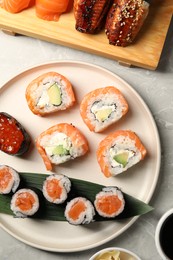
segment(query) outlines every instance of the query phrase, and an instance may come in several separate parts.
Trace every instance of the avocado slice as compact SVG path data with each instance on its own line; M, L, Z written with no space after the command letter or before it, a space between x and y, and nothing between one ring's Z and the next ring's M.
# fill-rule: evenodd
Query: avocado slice
M106 108L108 109L103 109L99 110L95 113L96 119L101 122L103 122L109 117L112 112L112 108Z
M62 103L61 92L61 91L57 83L55 83L49 87L47 91L49 98L49 99L51 103L52 104L56 106L58 106Z
M129 152L124 152L120 153L114 156L113 158L115 161L123 166L123 168L127 165L129 156Z
M67 155L71 154L69 152L69 150L67 150L67 149L62 146L64 145L60 145L53 147L52 152L54 155L59 155L60 156Z

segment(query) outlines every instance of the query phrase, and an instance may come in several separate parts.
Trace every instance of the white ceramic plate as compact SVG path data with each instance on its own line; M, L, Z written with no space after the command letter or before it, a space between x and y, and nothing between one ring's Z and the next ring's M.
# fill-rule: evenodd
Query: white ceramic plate
M145 103L132 87L116 75L100 67L80 62L65 61L39 65L29 69L21 73L12 79L3 86L0 91L0 110L8 113L16 118L26 129L30 134L33 141L29 153L22 158L14 157L0 152L1 164L7 164L19 171L37 172L46 173L45 166L34 145L35 138L43 131L51 126L61 122L65 122L72 123L80 129L85 135L89 142L90 148L90 153L86 156L82 158L55 168L56 172L65 174L70 177L82 179L105 185L117 185L125 192L147 203L148 203L154 191L158 178L160 166L160 143L157 129L155 123L151 114ZM18 219L4 214L0 214L0 222L2 227L9 233L16 238L34 247L46 250L58 252L71 252L80 251L98 246L118 236L134 223L137 217L121 221L115 221L100 223L93 223L87 226L73 226L65 222L44 221L27 219ZM101 172L96 160L95 152L98 144L107 134L117 129L130 129L136 132L142 140L148 151L148 155L146 159L123 174L113 178L106 178ZM56 71L67 77L71 82L75 91L77 102L76 106L67 111L65 111L46 117L40 117L32 114L27 105L25 98L25 91L27 84L36 77L48 71ZM108 86L111 85L116 86L121 90L128 102L130 109L127 115L118 123L105 132L98 134L90 132L82 120L79 113L79 104L84 94L96 88Z

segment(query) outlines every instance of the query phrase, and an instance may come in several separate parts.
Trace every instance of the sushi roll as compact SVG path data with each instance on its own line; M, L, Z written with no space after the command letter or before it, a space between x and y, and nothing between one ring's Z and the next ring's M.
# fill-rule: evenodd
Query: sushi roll
M43 194L46 199L50 202L52 203L59 204L63 203L67 198L69 191L70 193L71 185L71 181L65 176L63 175L53 174L46 178L45 182L44 180L43 189Z
M52 170L52 164L58 165L81 156L85 154L88 150L88 144L86 139L80 131L74 126L70 124L65 123L61 123L54 126L53 126L42 133L40 134L36 141L36 145L39 152L44 162L47 169L48 170Z
M105 139L101 141L97 150L97 159L99 164L102 171L106 177L115 176L125 171L145 158L147 152L146 149L139 138L133 131L127 130L119 130L115 132L108 135Z
M48 72L43 74L35 79L27 86L25 95L26 97L27 103L30 109L34 114L42 116L55 112L62 110L64 110L74 105L75 101L75 97L74 95L72 86L68 79L64 76L56 72Z
M121 213L123 212L125 206L125 202L123 194L119 188L115 187L105 187L97 194L94 201L94 205L97 212L100 216L107 218L113 218L117 216Z
M80 106L80 113L83 120L90 130L90 131L99 132L103 131L105 129L122 118L128 111L128 104L127 102L120 91L116 88L112 86L107 86L109 87L100 88L90 92L84 96Z
M70 224L77 225L84 224L88 224L91 222L93 222L93 220L95 213L94 207L90 201L85 198L81 197L77 197L68 202L66 207L65 210L65 215L66 219Z
M16 171L12 168L8 166L4 165L0 165L0 194L8 194L12 192L14 193L16 191L19 186L20 182L20 178L18 172Z
M11 209L16 216L19 217L23 217L32 216L38 211L39 207L39 199L37 194L31 189L20 189L12 196L11 205Z
M24 128L15 118L8 114L3 112L0 112L0 150L10 155L14 155L19 156L24 154L24 153L28 151L30 144L31 140L29 135Z

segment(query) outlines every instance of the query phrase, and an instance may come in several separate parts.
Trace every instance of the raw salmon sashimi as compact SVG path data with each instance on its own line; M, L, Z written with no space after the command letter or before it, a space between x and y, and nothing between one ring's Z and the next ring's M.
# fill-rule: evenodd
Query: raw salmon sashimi
M133 131L129 130L118 130L110 134L104 139L101 141L97 150L97 159L101 169L103 173L106 177L109 177L114 176L123 172L145 158L147 152L145 147L142 143L138 136Z
M54 21L58 21L61 14L65 12L67 9L69 2L69 0L36 0L36 15L40 18L45 20Z
M86 139L82 133L74 126L70 124L65 123L61 123L51 127L39 135L39 136L36 141L36 145L39 152L44 162L47 169L48 170L52 170L52 164L58 165L81 156L85 154L88 150L88 143Z
M29 8L27 7L31 4L29 3L33 0L2 0L4 1L0 1L0 6L7 11L11 13L17 13L27 8Z

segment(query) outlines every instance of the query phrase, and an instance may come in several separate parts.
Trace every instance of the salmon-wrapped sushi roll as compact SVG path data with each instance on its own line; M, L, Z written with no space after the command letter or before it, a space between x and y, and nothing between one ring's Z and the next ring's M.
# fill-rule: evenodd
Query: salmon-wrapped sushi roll
M71 182L68 177L58 174L53 174L49 176L48 176L44 182L43 187L43 194L44 196L49 202L57 204L62 204L67 198L71 188Z
M17 189L20 183L20 178L18 172L11 167L10 167L6 165L0 165L0 194L8 194L12 192L14 193Z
M65 209L65 216L67 220L70 224L77 225L84 224L88 224L93 221L93 220L95 213L94 207L90 201L85 198L81 197L76 197L67 203L67 205Z
M88 143L86 139L82 133L74 126L70 124L65 123L61 123L54 126L53 126L47 130L40 134L36 141L36 144L38 151L42 157L44 162L47 169L48 170L52 170L52 164L58 165L59 164L63 163L81 156L85 154L88 150Z
M125 206L125 202L123 194L119 188L115 187L105 187L96 195L94 203L96 211L100 216L108 218L113 218L117 216L121 213L123 212Z
M120 90L112 86L108 86L108 87L96 89L97 90L92 91L85 95L81 103L80 108L80 112L83 119L85 123L91 131L97 132L101 132L102 131L111 125L116 122L126 114L128 110L128 104L124 97L120 91Z
M39 198L35 191L34 191L31 189L24 189L26 188L18 190L12 197L11 204L11 209L16 216L19 217L25 217L34 215L38 210L39 208Z
M97 150L97 159L99 164L102 171L106 177L114 176L123 172L145 158L147 152L146 149L137 135L133 132L129 130L119 130L115 132L108 135L105 139L101 141Z
M56 72L47 72L40 76L35 79L27 86L25 95L26 97L27 102L30 109L34 114L43 116L47 114L62 110L64 110L74 105L75 101L75 98L72 86L69 80L64 76Z

